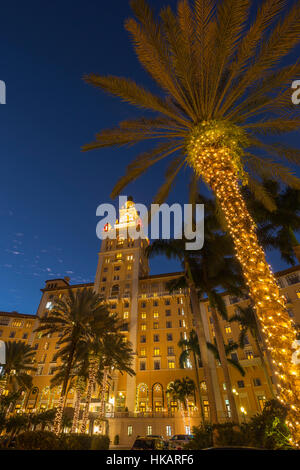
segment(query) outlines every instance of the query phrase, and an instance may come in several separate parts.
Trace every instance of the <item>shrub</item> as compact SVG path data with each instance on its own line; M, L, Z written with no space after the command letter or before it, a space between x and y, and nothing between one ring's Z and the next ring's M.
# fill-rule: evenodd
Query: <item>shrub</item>
M212 438L212 426L206 423L199 426L193 427L192 434L193 432L194 438L184 447L187 449L194 450L212 447L213 443Z
M92 436L91 439L91 443L90 450L108 450L109 448L110 440L108 436L102 435L104 436Z
M55 434L51 432L47 431L27 431L18 435L16 442L16 448L20 450L54 450L58 449L59 445L59 440Z
M90 450L91 446L91 436L87 434L62 434L59 439L59 445L61 450Z
M229 422L221 424L215 425L214 424L213 428L215 432L214 437L215 437L214 441L215 446L245 446L249 445L247 441L246 434L243 427L241 428L237 427L236 424Z

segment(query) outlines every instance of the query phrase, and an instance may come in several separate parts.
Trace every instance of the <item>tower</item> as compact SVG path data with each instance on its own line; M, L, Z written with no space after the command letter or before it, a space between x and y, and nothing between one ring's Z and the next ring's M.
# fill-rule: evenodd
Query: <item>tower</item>
M94 289L99 294L108 302L112 311L117 311L120 317L123 321L122 333L124 336L124 341L129 341L132 345L134 356L132 368L136 369L137 336L138 318L138 292L139 278L148 274L149 270L148 261L145 255L145 249L149 242L148 239L142 237L142 226L132 198L128 198L127 202L119 209L119 218L112 228L108 223L104 228L104 235L100 249ZM135 393L136 387L135 376L131 377L126 373L126 377L119 378L124 381L123 386L124 392L120 392L120 398L114 396L114 399L124 401L129 411L134 411L135 407ZM131 238L129 230L131 228L135 229L141 235L137 238ZM115 387L119 379L117 374L114 379ZM114 229L115 231L114 237L111 236Z

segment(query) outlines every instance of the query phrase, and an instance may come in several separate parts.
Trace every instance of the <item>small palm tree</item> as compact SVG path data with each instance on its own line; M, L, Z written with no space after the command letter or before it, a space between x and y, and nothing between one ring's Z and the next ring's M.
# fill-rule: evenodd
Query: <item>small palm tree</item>
M188 417L189 415L188 398L195 393L195 384L193 380L187 377L181 379L177 379L169 384L167 389L167 393L170 394L173 399L179 403L179 406L182 412L184 424L185 422L185 412L188 412Z
M281 399L290 407L288 420L295 440L300 441L299 428L295 423L300 421L300 409L295 366L292 361L292 344L295 338L286 307L257 236L256 226L241 195L240 184L247 184L266 205L273 205L260 182L262 178L276 179L298 189L300 185L299 179L281 162L299 164L300 150L277 142L266 143L263 137L298 131L300 122L298 109L291 104L290 84L299 73L299 62L289 62L289 54L300 42L300 5L297 1L289 10L284 1L266 0L257 9L253 19L250 0L235 2L231 0L195 0L191 9L188 0L179 0L176 15L169 6L162 9L158 20L145 0L132 0L131 4L135 17L127 20L125 26L131 35L137 56L141 64L161 89L155 94L129 79L91 74L85 77L86 82L120 98L124 101L154 114L124 121L114 128L100 131L94 142L84 146L83 150L132 145L146 140L157 141L156 146L140 155L128 166L127 174L117 182L111 197L117 196L130 183L147 171L152 165L173 155L166 173L166 180L153 200L158 204L166 199L180 171L187 165L192 169L192 189L200 177L213 191L224 214L228 230L233 240L237 257L239 261L262 328L268 333L268 346L274 357L282 383L279 391ZM274 325L273 311L279 326Z
M195 330L191 330L187 339L183 338L179 339L178 345L182 350L179 359L179 364L181 368L185 368L191 356L193 360L197 381L197 387L199 395L200 406L202 419L203 423L205 422L205 417L203 403L200 381L199 374L199 367L202 367L200 349L199 344L198 337Z
M3 366L2 373L4 381L3 389L7 387L16 393L21 388L26 389L30 389L32 385L32 377L29 373L36 371L36 369L33 364L35 354L35 350L30 346L21 341L8 341L6 344L6 362Z
M238 322L241 327L241 331L239 337L239 345L242 349L245 347L248 330L254 339L256 346L261 362L262 368L264 372L272 398L275 398L274 390L271 382L269 374L267 368L262 347L262 340L254 310L251 306L243 307L237 306L236 313L229 320L229 322Z
M61 335L57 343L63 346L58 351L53 359L54 361L60 358L65 359L64 376L60 400L59 400L54 428L56 433L60 433L64 404L72 370L76 364L77 356L77 352L83 343L93 338L96 330L99 335L104 334L108 331L114 331L116 322L114 316L111 316L107 307L103 302L102 298L91 289L85 288L74 292L70 289L66 298L56 300L48 316L40 318L40 325L35 331L40 332L45 336L59 332Z
M87 344L88 366L88 375L86 399L81 426L81 433L85 432L87 424L92 391L96 384L98 375L101 374L102 378L101 382L100 413L100 418L102 418L105 413L105 394L110 372L113 369L120 371L121 373L125 372L133 376L135 373L131 366L133 358L133 353L131 343L128 342L124 343L123 336L119 333L111 332L113 333L108 332L100 338L97 334L93 341Z

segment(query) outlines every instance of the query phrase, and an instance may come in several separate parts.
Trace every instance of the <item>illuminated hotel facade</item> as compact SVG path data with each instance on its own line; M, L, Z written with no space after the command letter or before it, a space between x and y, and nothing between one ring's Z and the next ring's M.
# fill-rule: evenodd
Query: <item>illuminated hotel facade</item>
M95 282L71 286L69 278L46 281L36 315L27 315L14 312L0 312L0 339L6 341L23 341L29 344L36 350L35 363L37 370L33 378L33 387L16 406L17 410L27 411L49 409L56 405L60 392L59 386L50 390L50 380L57 365L52 359L59 347L57 343L59 334L43 338L33 330L39 325L38 318L47 314L56 297L62 297L69 291L90 287L102 296L112 312L117 312L122 322L122 333L124 340L131 342L134 351L133 368L137 375L113 373L106 392L106 417L109 423L109 433L112 443L118 435L120 445L130 445L137 435L153 434L168 437L180 433L189 433L193 425L201 424L200 399L206 419L209 419L209 408L202 368L199 368L200 390L196 387L196 391L188 400L188 411L183 414L178 405L167 392L168 384L177 379L188 377L197 382L195 366L192 356L185 369L179 367L179 356L183 350L177 346L180 338L188 338L193 322L188 290L180 290L169 294L165 283L183 274L177 273L150 275L145 249L149 242L144 238L133 239L123 236L121 228L129 224L138 224L139 220L133 202L129 201L120 211L120 220L116 221L117 239L104 238L102 242L98 260ZM244 349L235 350L233 358L238 359L246 373L244 377L233 367L229 365L231 381L241 422L262 410L265 401L271 398L271 392L263 370L254 338L248 333ZM300 265L275 274L279 285L286 298L290 315L296 327L300 324ZM220 421L230 420L230 410L221 366L209 351L209 357L213 378L218 416ZM240 330L239 323L229 323L219 318L225 344L238 341ZM200 306L207 341L214 343L214 331L207 301L202 299ZM100 392L98 388L94 390L90 411L90 429L98 430L97 418L100 407ZM237 305L246 306L249 300L224 296L229 318L234 314ZM69 389L66 407L73 407L75 398L74 390Z

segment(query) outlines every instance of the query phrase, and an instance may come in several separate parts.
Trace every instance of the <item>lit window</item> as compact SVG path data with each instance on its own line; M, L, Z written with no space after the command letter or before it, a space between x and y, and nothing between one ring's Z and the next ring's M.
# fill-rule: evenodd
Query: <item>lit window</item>
M128 265L127 268L128 271L132 270L132 265Z
M246 350L248 351L245 351L246 358L249 359L253 359L254 355L253 357L253 352L250 350Z
M141 314L141 318L144 319L146 319L147 316L145 312L142 312Z
M122 342L125 343L127 343L127 337L125 336L122 337Z
M158 322L154 322L153 325L153 329L158 329L159 325L159 323Z
M154 356L159 356L160 354L160 349L158 348L154 348Z
M142 324L141 326L141 330L144 331L146 331L146 324Z
M152 427L153 426L149 425L147 427L147 433L148 437L150 435L152 435Z
M121 259L122 257L122 253L117 253L116 255L116 259Z
M170 425L167 425L166 428L166 436L168 437L172 436L172 430Z
M168 368L170 369L174 369L175 367L175 361L173 360L168 360Z
M127 311L126 310L123 314L123 318L126 319L129 317L129 312Z
M131 436L133 432L133 428L132 425L129 425L127 429L127 432L128 436Z
M22 321L18 320L13 320L12 325L12 327L21 327L22 325Z
M159 311L158 313L157 311L153 313L153 317L156 318L160 317L159 316Z
M228 326L226 328L225 326L225 331L227 334L231 333L231 328L232 327Z
M128 261L132 261L133 259L133 255L128 255L127 258Z
M142 356L146 356L146 349L144 348L143 347L140 351L140 355Z

